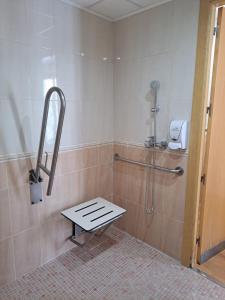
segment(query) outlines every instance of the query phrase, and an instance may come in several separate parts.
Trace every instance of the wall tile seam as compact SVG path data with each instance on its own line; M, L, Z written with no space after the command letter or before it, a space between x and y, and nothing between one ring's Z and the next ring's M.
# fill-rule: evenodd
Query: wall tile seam
M66 145L65 149L63 146L59 151L59 156L64 154L64 153L81 150L90 149L97 147L105 146L110 145L114 145L114 142L112 141L105 141L107 142L100 143L96 143L80 145L76 146L77 145L67 147ZM37 157L37 153L31 152L33 153L28 152L26 153L13 154L5 155L0 155L0 164L3 163L7 163L11 161L15 161L29 159L36 159ZM7 157L8 156L15 156L17 157L8 158ZM50 152L47 154L51 155L54 153ZM4 156L6 156L6 157L5 159Z
M66 172L62 174L58 174L53 178L58 179L59 179L66 176L76 174L93 169L97 169L101 167L107 167L113 171L113 161L108 163L99 164L84 168L78 169L80 170L75 170L70 172ZM21 184L10 185L6 188L4 189L0 189L0 191L4 191L4 190L9 192L16 189L25 189L29 188L29 180L27 177L27 182L19 183ZM44 178L43 180L43 184L49 183L48 182L49 178ZM10 195L9 193L9 198L11 198ZM54 187L54 182L53 184L53 189ZM42 177L44 177L43 175Z
M155 215L156 213L159 217L160 216L164 217L164 221L165 219L169 222L170 221L181 224L183 227L184 221L180 220L176 218L172 218L164 213L162 213L158 211L155 210ZM130 201L126 199L123 197L120 196L122 195L116 194L114 192L114 197L116 197L120 199L121 200L126 202L127 206L129 206L129 203L134 205L141 209L142 208L144 212L145 208L143 205L142 205L138 203L134 203L133 201ZM145 214L150 216L152 215L149 214ZM129 210L129 208L126 209Z
M101 55L101 56L94 55L90 55L86 54L83 56L81 56L81 53L85 53L85 51L82 51L82 47L81 49L74 48L68 52L69 54L75 57L81 57L82 60L90 60L98 62L101 62L105 64L113 65L115 62L115 60L113 56L112 55L108 55L106 54L105 56ZM35 46L34 45L35 37L33 41L25 43L25 42L8 38L0 38L0 43L10 44L11 46L15 45L19 45L29 49ZM39 46L35 47L40 50L47 50L52 52L52 55L61 56L62 56L61 51L56 48L54 47L56 46L48 47L39 45ZM37 43L39 40L37 37L36 39ZM106 56L107 60L103 60Z
M76 174L82 171L86 171L91 169L95 169L102 166L109 166L107 167L112 168L111 164L112 166L113 164L113 160L112 162L104 163L102 163L98 164L83 168L75 170L70 172L66 172L56 175L55 174L55 178L59 178L65 176L65 175L69 175ZM48 182L48 178L44 180L45 183Z
M38 224L28 227L30 228L23 229L23 230L16 233L13 233L6 237L2 239L0 239L0 243L5 241L9 239L13 239L12 240L17 237L31 230L37 229L41 228L41 224L42 223Z
M155 58L157 56L161 56L166 54L169 55L173 55L170 53L174 50L164 50L166 51L162 51L155 53L157 52L144 56L132 56L124 57L118 53L118 55L116 55L114 59L114 63L115 65L118 64L125 62L132 62L136 61L136 62L140 61L141 62L148 59ZM117 62L116 57L120 57L120 60L118 61Z
M126 142L118 141L114 143L114 146L123 146L127 149L131 148L135 148L140 150L144 150L153 152L154 151L158 153L167 154L175 155L180 156L189 156L189 154L186 150L185 152L181 151L170 151L169 149L165 150L155 149L156 150L152 149L146 148L142 145L138 144L131 144L130 142Z

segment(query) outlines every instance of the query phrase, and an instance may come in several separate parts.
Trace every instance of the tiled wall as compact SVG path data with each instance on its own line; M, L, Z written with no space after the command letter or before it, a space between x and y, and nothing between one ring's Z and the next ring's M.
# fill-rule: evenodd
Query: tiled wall
M59 255L74 246L68 239L72 232L71 223L60 215L60 211L82 202L101 196L112 201L113 189L113 144L106 144L87 148L83 148L67 152L60 153L57 170L51 197L45 197L45 201L37 205L31 205L29 192L28 177L28 172L32 167L34 160L26 159L15 160L0 163L0 285L7 283L34 269ZM46 191L47 181L44 181L44 188Z
M184 169L184 176L179 176L154 170L152 170L149 177L147 175L148 170L146 168L118 161L114 163L114 202L127 209L127 214L118 222L118 226L138 238L161 250L171 256L180 259L181 250L182 234L184 218L185 190L186 180L186 171L187 155L180 153L172 153L168 151L156 151L156 164L163 167L172 168L180 166ZM138 147L121 144L114 144L114 153L117 153L126 158L147 163L151 163L152 155L152 150L147 150L142 147ZM152 199L154 199L154 214L145 214L145 195L146 183L148 183L150 188L147 194L147 201L149 209L152 204ZM152 197L151 188L154 181L154 192Z
M199 0L175 0L117 22L115 25L115 59L114 81L115 103L115 117L114 140L122 143L126 142L130 144L139 144L143 145L144 140L152 134L152 118L150 110L153 104L153 96L150 89L150 84L152 80L160 80L160 88L158 94L158 103L160 107L160 111L157 115L157 132L159 141L168 137L169 126L171 119L185 119L190 121L194 75L196 49L198 24L199 4Z
M130 145L143 146L146 137L153 135L153 117L151 113L154 96L151 92L150 86L151 80L160 80L160 87L158 94L158 102L160 109L157 115L157 141L168 140L169 124L172 119L185 119L190 121L191 113L198 25L199 0L175 0L117 22L116 21L114 34L115 42L114 87L114 95L115 101L114 108L115 114L114 131L115 151L126 157L150 162L152 153L141 147L127 146ZM119 222L119 226L130 233L172 256L180 259L181 249L186 180L186 170L187 154L177 153L166 151L156 151L156 163L162 166L174 168L178 165L183 166L185 171L184 175L180 177L165 173L155 171L154 196L155 210L153 215L146 214L144 199L146 183L146 171L143 167L139 167L117 161L114 166L114 201L128 209L127 215ZM151 192L146 196L150 205L152 197ZM151 186L153 180L151 176L149 182Z
M151 131L150 106L152 99L149 88L150 80L159 79L161 84L159 95L160 112L158 116L158 133L160 139L167 136L169 120L173 118L190 119L196 42L198 8L199 0L175 0L114 24L103 20L57 0L0 0L0 158L36 151L39 140L44 95L48 87L56 84L64 90L67 100L67 108L61 145L63 149L81 145L80 149L60 153L52 196L39 205L30 205L29 190L27 181L28 173L34 163L34 159L25 158L0 162L0 284L7 283L55 257L72 246L67 238L71 233L71 224L58 214L63 209L98 196L103 196L114 201L128 209L128 214L117 224L122 228L172 256L179 258L182 233L185 181L186 174L179 178L169 174L155 172L155 212L153 216L144 214L144 192L147 172L141 168L118 162L114 163L114 186L113 182L113 152L118 152L125 157L150 161L151 152L126 144L142 144ZM186 154L173 154L166 151L156 153L158 164L172 167L180 165L186 169ZM53 142L58 110L57 101L52 101L45 148L50 149ZM103 142L110 142L115 139L123 144L116 144L114 151L112 144L102 145ZM112 61L115 42L115 61ZM98 145L91 147L83 147L91 144ZM151 195L147 196L151 203ZM113 122L115 133L113 137Z
M67 102L67 106L61 144L61 149L79 145L96 144L113 141L113 28L111 23L58 0L0 0L0 7L0 138L0 157L19 154L36 152L39 141L41 123L45 96L48 89L55 84L64 90ZM57 101L52 101L50 107L50 115L45 148L51 151L53 143L59 107Z

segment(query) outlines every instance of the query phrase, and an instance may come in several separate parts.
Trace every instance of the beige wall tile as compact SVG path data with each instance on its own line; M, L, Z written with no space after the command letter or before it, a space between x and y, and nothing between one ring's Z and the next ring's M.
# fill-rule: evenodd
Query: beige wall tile
M162 221L163 227L162 238L162 242L161 247L162 251L175 258L179 260L180 260L181 256L181 250L183 231L183 222L181 222L174 220L170 219L166 216L164 216Z
M84 148L83 153L83 168L87 168L92 167L98 165L99 161L99 154L98 147L92 147L88 148Z
M9 236L10 236L12 228L10 216L10 202L8 192L8 190L0 190L0 240L7 238Z
M156 157L157 159L156 163L161 166L165 166L169 167L174 168L180 165L185 171L183 176L178 176L166 173L155 171L155 196L159 201L161 205L160 209L162 213L166 215L170 218L183 222L184 220L185 193L186 189L186 185L187 155L178 155L167 153L161 154L163 153L157 153Z
M24 274L29 272L41 265L41 254L40 233L40 229L41 228L37 227L25 231L21 233L13 238L14 244L15 262L16 272L16 276L17 278L23 275Z
M11 207L12 229L13 234L20 232L24 230L39 224L40 219L39 216L39 206L37 205L32 205L30 199L29 185L25 185L20 187L10 188L9 193L10 193Z
M142 147L128 146L127 149L126 155L128 159L137 161L142 162L146 162L147 159L150 153L151 156L151 150L148 150Z
M114 194L118 196L123 199L126 199L128 191L128 168L126 164L127 163L116 161L114 164L114 176L113 180L114 186Z
M73 150L75 151L62 152L61 155L61 166L62 174L70 173L76 171L74 170L78 170L81 168L80 164L81 158L82 160L81 153L82 155L82 150Z
M7 172L6 163L0 163L0 189L4 189L7 188L8 184L7 183Z
M113 144L108 144L110 145L103 145L99 147L99 163L102 164L109 164L113 162L113 158L114 150Z
M61 166L62 174L64 174L74 172L80 170L84 168L88 168L97 165L99 161L99 156L98 147L96 146L97 147L84 148L80 149L76 149L72 151L63 152L61 155Z
M156 212L153 214L147 214L145 211L144 207L140 207L139 210L139 221L137 225L138 229L138 238L142 239L143 240L147 243L156 248L161 250L162 238L162 215Z
M138 233L138 222L140 221L139 216L139 205L135 204L134 204L131 202L126 201L124 204L126 204L125 210L126 208L127 210L127 211L123 217L125 225L125 231L134 236L137 237Z
M72 227L71 222L65 219L64 217L60 216L56 216L51 218L46 222L41 225L41 247L42 259L42 263L45 263L53 259L59 255L73 247L75 247L73 243L69 241L69 238L72 234Z
M115 195L113 197L113 202L117 205L125 209L128 209L127 201L123 199L122 200L119 196ZM126 220L124 216L126 215L122 216L124 217L118 218L120 219L115 222L115 225L122 230L125 230Z
M22 186L26 184L24 183L28 183L29 175L29 169L30 171L33 167L32 166L32 160L28 158L29 159L21 159L9 161L7 164L7 169L8 183L9 187Z
M113 165L111 164L107 164L109 165L105 165L99 166L98 170L99 174L99 184L98 195L104 197L108 196L113 194Z
M158 171L148 170L150 176L146 177L147 170L141 167L135 166L126 163L114 162L114 202L123 207L127 208L128 211L123 220L118 222L118 226L148 243L174 257L179 258L181 248L182 228L183 217L185 198L185 190L186 178L185 174L179 177L174 175ZM187 156L182 154L178 154L156 151L156 164L167 167L173 168L179 165L186 169ZM151 162L152 156L151 150L146 152L143 148L127 146L125 153L123 145L119 145L118 150L129 158L134 160ZM144 199L146 184L145 186L145 178L149 179L149 188L147 196L148 207L151 207L153 200L154 204L154 214L147 214L145 211L145 204ZM174 227L173 232L169 233L169 227ZM131 221L132 219L136 224L136 228ZM127 199L123 202L121 199Z
M123 144L114 144L114 154L116 154L116 153L120 155L121 156L126 157L127 153L127 146Z
M91 168L85 169L80 171L80 195L82 202L85 201L90 200L97 197L99 193L98 188L99 190L99 184L98 167L93 167Z
M13 242L11 238L1 241L0 242L0 286L11 282L14 280L15 280L14 261L13 254Z
M60 201L61 209L67 208L75 205L81 202L82 201L81 190L81 177L80 172L72 172L74 173L67 174L59 178L59 182L60 190L59 192L60 196Z
M61 201L61 197L62 188L64 192L64 188L63 183L61 180L61 176L59 177L55 177L53 185L52 194L49 196L46 195L47 190L48 182L44 182L43 185L43 189L44 199L39 205L38 203L40 215L40 222L42 223L46 221L50 218L59 213L63 205L62 205ZM65 194L65 198L66 200L66 196Z
M127 194L126 199L134 204L139 205L144 205L145 185L145 180L146 172L145 168L137 166L132 165L128 165L130 166L127 166L127 174L128 172L127 179Z

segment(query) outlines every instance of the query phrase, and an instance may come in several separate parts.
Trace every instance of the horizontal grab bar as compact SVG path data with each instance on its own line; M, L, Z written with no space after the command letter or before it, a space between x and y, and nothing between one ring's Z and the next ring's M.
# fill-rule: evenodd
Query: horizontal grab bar
M170 173L181 176L182 175L184 174L184 171L182 167L179 167L179 166L174 169L172 169L155 165L151 164L144 163L128 159L122 157L118 154L117 153L114 155L114 159L117 161L121 161L137 165L150 168L164 172Z

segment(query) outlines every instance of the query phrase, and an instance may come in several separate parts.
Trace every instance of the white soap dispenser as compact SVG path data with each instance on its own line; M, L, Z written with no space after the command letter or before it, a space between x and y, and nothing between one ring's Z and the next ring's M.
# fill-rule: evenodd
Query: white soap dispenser
M172 150L179 150L179 149L183 150L187 149L187 121L185 120L172 120L170 126L170 140L171 140L168 145L168 148Z

